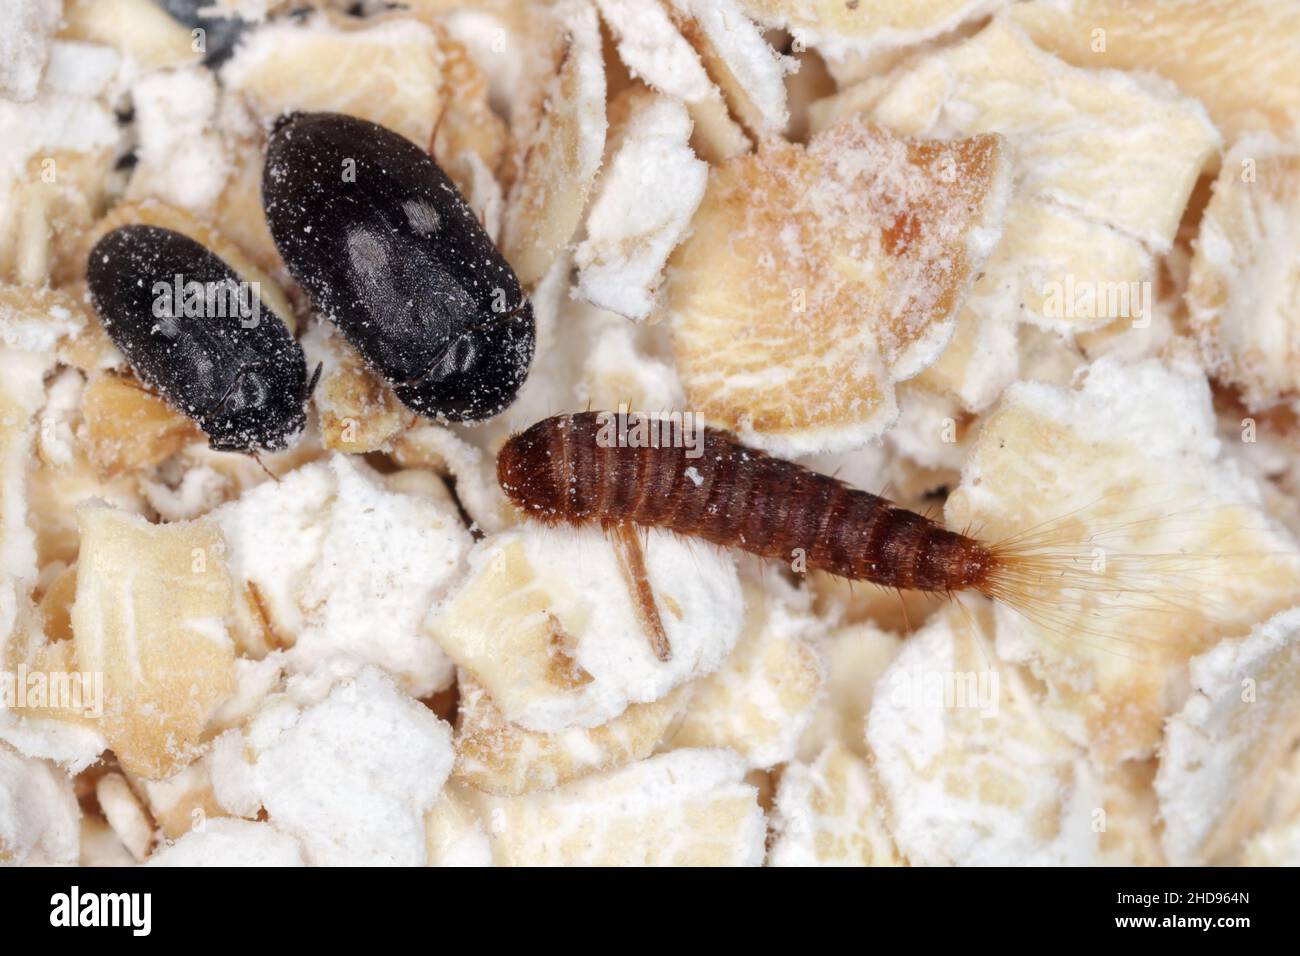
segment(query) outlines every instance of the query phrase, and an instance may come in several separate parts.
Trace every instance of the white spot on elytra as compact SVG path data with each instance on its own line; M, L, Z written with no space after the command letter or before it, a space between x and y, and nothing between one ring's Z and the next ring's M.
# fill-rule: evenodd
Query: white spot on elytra
M348 234L346 246L349 258L354 269L357 273L368 278L380 276L387 271L388 260L386 247L379 237L363 229L355 229Z
M422 235L432 235L440 229L440 218L436 209L424 199L406 199L402 204L402 208L412 228Z

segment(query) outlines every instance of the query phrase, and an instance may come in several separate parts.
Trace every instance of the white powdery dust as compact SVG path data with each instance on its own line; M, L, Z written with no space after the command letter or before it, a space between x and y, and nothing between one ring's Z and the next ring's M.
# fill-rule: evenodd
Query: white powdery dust
M61 0L6 0L0 7L0 96L20 101L29 101L36 96L42 72L49 57L50 39L58 26L62 5Z
M21 756L0 745L0 849L8 863L40 865L68 865L77 863L79 850L80 810L73 792L71 779L59 770L43 761Z
M46 402L38 417L37 445L41 457L49 463L61 468L71 465L74 461L77 449L74 428L79 418L85 381L80 372L70 368L63 368L48 381Z
M786 127L789 117L784 75L794 62L776 52L767 42L758 28L744 13L736 0L668 0L680 15L694 20L758 113L756 120L763 133L778 134Z
M668 256L686 234L690 219L703 197L708 173L707 164L697 159L689 145L692 123L684 105L666 97L654 97L639 105L627 122L619 148L602 174L586 225L587 237L577 248L576 261L580 269L579 291L594 304L636 320L648 317L655 305L655 294Z
M424 816L438 796L454 762L450 727L424 706L404 695L379 669L368 668L331 686L322 697L318 684L329 679L324 675L290 681L287 692L270 698L243 731L230 730L215 741L212 754L213 787L219 802L232 813L251 817L264 808L272 825L299 840L311 865L423 865L426 861Z
M1199 865L1215 861L1205 858L1206 845L1219 826L1234 826L1234 813L1249 821L1248 809L1259 813L1268 790L1260 784L1285 758L1291 737L1283 728L1295 729L1300 707L1295 701L1295 679L1300 670L1300 608L1291 608L1262 623L1247 637L1223 641L1189 663L1192 694L1182 709L1168 721L1160 769L1154 782L1164 823L1163 844L1171 865Z
M554 790L501 798L479 798L483 817L499 823L494 829L494 853L498 863L529 866L580 865L630 866L669 865L757 866L762 862L766 827L755 787L744 782L745 763L726 750L686 749L661 754L617 771L593 775Z
M450 684L454 672L448 659L420 626L426 612L460 574L472 540L450 506L425 498L393 492L383 487L365 467L339 454L324 462L313 463L255 489L212 513L227 539L229 564L236 586L253 581L277 633L292 645L285 658L289 671L305 673L332 659L377 664L399 679L405 689L415 696L426 696Z
M1020 409L1065 427L1089 441L1104 445L1126 444L1148 462L1153 474L1168 467L1170 476L1195 474L1197 482L1232 501L1250 495L1249 485L1234 479L1225 480L1223 471L1206 465L1219 454L1208 385L1199 372L1153 360L1128 365L1105 357L1091 364L1078 389L1068 390L1041 382L1023 381L1012 384L1003 394L1001 409ZM976 452L964 460L960 492L977 512L1001 513L1005 508L997 470L1001 465ZM1093 482L1081 484L1076 476L1053 491L1065 501L1072 492L1081 503L1094 503L1098 490Z
M211 71L201 66L150 73L132 87L138 143L138 163L127 192L130 198L154 197L199 215L210 213L222 192L232 167L216 125L220 92Z
M906 343L934 323L936 305L955 283L954 274L967 266L952 259L956 250L967 251L969 261L979 261L986 252L978 229L972 234L969 212L951 200L957 182L915 162L908 141L859 128L817 138L809 147L809 156L823 163L823 175L800 198L798 213L820 224L819 231L837 236L851 244L848 250L851 261L884 265L888 270L889 311L904 326ZM925 226L906 255L891 255L883 246L882 238L921 209L927 217ZM824 303L829 307L846 293L844 280L827 271L812 290L807 310L811 313ZM798 264L806 257L796 229L787 229L783 234L787 259ZM893 360L906 345L892 340L888 324L877 329L882 353Z
M41 91L34 100L18 103L0 97L0 225L0 240L7 241L6 236L13 227L13 204L15 187L30 183L27 171L29 162L40 159L41 163L33 163L37 175L59 174L55 154L110 152L116 150L123 136L112 111L90 95L74 94L51 89Z
M304 865L302 850L296 839L263 822L219 818L205 821L202 828L187 833L173 844L156 852L144 865L156 867L195 867L218 866L259 867L300 867Z
M619 54L631 74L663 93L687 103L693 103L708 98L715 89L696 52L672 22L664 8L659 3L642 0L596 0L600 13L617 39Z
M1093 809L1102 806L1101 788L1082 750L1043 726L1028 695L1016 689L1016 673L989 655L980 666L997 676L996 685L988 678L986 698L960 698L939 685L944 678L964 676L965 661L982 659L966 648L959 659L959 643L971 640L951 615L934 617L918 634L911 635L876 687L865 728L876 776L890 809L891 832L899 850L914 865L1090 865L1099 861L1098 834L1091 826Z
M53 352L61 339L80 331L84 324L83 319L62 306L54 305L42 315L34 316L0 303L0 346L30 353Z

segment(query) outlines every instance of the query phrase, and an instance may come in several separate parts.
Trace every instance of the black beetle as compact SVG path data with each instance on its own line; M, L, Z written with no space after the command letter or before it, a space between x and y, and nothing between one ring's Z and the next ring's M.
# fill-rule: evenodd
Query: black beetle
M199 424L216 450L233 451L275 450L285 448L306 424L305 405L316 379L308 384L304 353L284 322L262 302L255 284L243 282L229 265L198 242L178 232L150 225L126 225L110 231L97 242L88 257L87 278L92 300L106 330L142 381Z
M263 203L271 234L292 275L307 292L315 309L330 319L405 404L422 415L454 421L483 421L512 403L527 374L535 343L534 314L517 278L451 180L424 151L401 136L375 124L337 113L296 113L280 118L271 137L262 182Z

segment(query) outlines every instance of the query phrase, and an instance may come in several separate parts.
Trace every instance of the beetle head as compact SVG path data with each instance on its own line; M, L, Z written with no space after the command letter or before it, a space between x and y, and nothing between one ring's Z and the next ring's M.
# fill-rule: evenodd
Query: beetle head
M428 372L418 380L398 386L395 391L402 401L419 413L455 421L482 421L500 413L513 402L527 374L535 346L535 330L531 306L526 301L519 309L465 331L450 344Z
M245 452L261 449L273 451L285 448L306 424L304 380L302 376L295 376L291 370L268 364L261 364L240 369L217 408L203 417L202 426L215 450Z

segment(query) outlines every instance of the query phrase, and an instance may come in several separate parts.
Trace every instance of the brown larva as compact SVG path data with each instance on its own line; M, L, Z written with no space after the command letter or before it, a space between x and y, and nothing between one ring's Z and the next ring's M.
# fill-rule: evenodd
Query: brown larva
M515 504L531 516L548 524L598 522L607 529L637 525L663 528L762 556L790 561L802 555L805 567L888 587L946 593L971 589L996 594L999 550L945 528L933 521L833 478L742 445L722 431L704 428L701 449L671 446L625 447L599 437L613 413L588 412L547 418L510 439L499 453L497 474L500 485Z
M1065 624L1055 598L1042 592L1043 585L1114 594L1133 607L1177 611L1180 591L1196 580L1195 568L1217 556L1112 554L1111 562L1123 568L1123 579L1101 581L1088 569L1086 548L1095 544L1097 535L1080 544L1053 521L997 543L983 542L823 474L743 445L724 432L703 427L702 442L695 448L663 439L662 428L647 429L654 444L620 444L601 433L616 416L607 411L549 417L510 439L498 454L497 479L509 498L528 515L549 525L598 523L611 532L652 647L662 660L670 653L634 532L636 526L661 528L790 563L796 570L818 570L887 587L943 594L972 591L1000 601L1050 628L1087 633L1097 609L1080 611L1081 618ZM629 435L642 417L627 415ZM1134 528L1155 517L1128 522Z
M606 528L625 523L667 529L768 558L790 559L801 554L808 568L889 587L942 592L984 589L996 564L996 553L972 538L950 531L933 521L838 480L742 445L724 432L705 427L702 454L690 458L685 447L617 447L615 442L596 440L612 413L585 412L544 419L506 443L497 461L497 481L518 507L547 524L600 522ZM636 414L627 416L635 428Z

